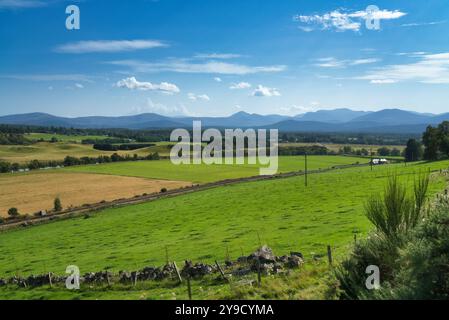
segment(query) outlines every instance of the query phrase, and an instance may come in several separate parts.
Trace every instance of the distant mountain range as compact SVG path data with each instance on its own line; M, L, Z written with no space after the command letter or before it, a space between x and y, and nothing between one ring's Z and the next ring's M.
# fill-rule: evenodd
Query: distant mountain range
M334 110L321 110L314 112L310 112L292 117L279 115L263 115L240 112L227 117L168 117L153 113L148 113L130 116L112 117L95 116L72 118L55 116L43 113L34 113L0 116L0 124L67 127L82 128L116 128L139 129L156 129L189 128L194 120L201 120L203 127L230 128L275 128L285 132L352 132L375 133L422 133L428 125L435 125L449 119L449 113L439 115L418 113L397 109L386 109L375 112L355 111L348 109L336 109Z

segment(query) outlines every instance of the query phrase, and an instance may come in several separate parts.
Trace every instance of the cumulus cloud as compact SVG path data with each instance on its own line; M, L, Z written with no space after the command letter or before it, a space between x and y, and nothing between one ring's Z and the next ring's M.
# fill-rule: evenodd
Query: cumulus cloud
M235 83L230 86L231 91L232 90L247 89L252 87L252 85L250 83L246 82L242 82L238 83Z
M259 86L254 90L253 95L253 96L260 97L266 97L281 96L280 92L275 88L266 87L261 85L257 85Z
M362 24L366 19L387 20L398 19L406 15L406 13L396 10L392 11L388 10L382 10L370 12L366 10L355 11L351 12L343 10L335 10L321 15L317 14L311 15L297 15L293 17L293 20L300 23L300 28L304 31L309 32L316 29L323 30L332 30L341 32L344 31L360 31Z
M242 75L260 73L269 73L280 72L286 70L286 65L258 66L253 66L238 64L215 61L209 61L198 63L194 63L180 59L173 59L159 63L146 62L134 60L122 60L106 62L110 64L130 68L133 72L142 73L170 72L183 73L223 74L228 75Z
M214 81L218 82L222 82L222 79L219 77L214 77Z
M56 48L56 51L62 53L69 53L73 54L90 53L106 52L107 53L139 50L164 47L168 46L164 43L156 40L94 40L92 41L81 41L62 45Z
M410 63L389 65L373 69L369 71L364 75L356 78L359 79L373 81L372 83L389 82L393 81L397 82L408 81L413 81L432 84L449 84L449 51L448 53L428 54L418 55L413 58L417 61Z
M154 84L150 82L140 82L134 77L128 77L130 78L123 79L117 82L116 86L120 88L127 88L131 90L155 91L157 91L169 94L178 93L180 92L180 89L174 84L163 82L159 84Z
M210 97L208 95L204 94L197 95L193 93L188 93L188 98L193 101L197 101L199 100L206 101L210 101Z

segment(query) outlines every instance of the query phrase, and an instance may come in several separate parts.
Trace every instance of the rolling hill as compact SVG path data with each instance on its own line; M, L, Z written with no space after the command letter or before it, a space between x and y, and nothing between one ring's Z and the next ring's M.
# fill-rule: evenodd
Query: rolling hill
M147 113L138 115L113 117L91 116L74 118L60 117L44 113L34 113L0 116L0 124L19 125L50 126L85 128L115 128L138 129L157 129L190 128L193 121L201 121L203 127L229 128L276 128L282 131L315 132L355 132L376 133L380 132L387 133L421 133L429 125L435 125L449 119L449 113L438 115L418 113L399 109L386 109L375 112L354 111L349 109L337 109L333 110L320 110L299 115L292 117L274 114L268 115L251 114L244 112L240 112L227 117L170 117L152 113Z

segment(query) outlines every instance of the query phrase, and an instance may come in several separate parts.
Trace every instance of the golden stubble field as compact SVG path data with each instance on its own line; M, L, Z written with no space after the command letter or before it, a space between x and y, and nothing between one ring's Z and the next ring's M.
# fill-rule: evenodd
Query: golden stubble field
M21 214L30 214L44 210L52 209L55 197L60 197L63 207L66 208L70 206L80 206L84 204L91 204L100 202L104 200L109 201L124 198L129 198L145 193L149 194L155 192L159 192L163 187L169 190L191 185L191 182L158 180L97 174L73 173L43 172L38 173L20 174L9 174L0 177L0 216L5 217L9 208L16 207Z

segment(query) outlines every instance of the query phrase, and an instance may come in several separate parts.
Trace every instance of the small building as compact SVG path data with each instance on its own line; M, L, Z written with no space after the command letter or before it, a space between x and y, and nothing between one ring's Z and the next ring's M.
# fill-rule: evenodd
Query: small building
M370 162L374 165L382 165L387 164L390 162L386 159L382 158L380 159L372 159L372 162Z

